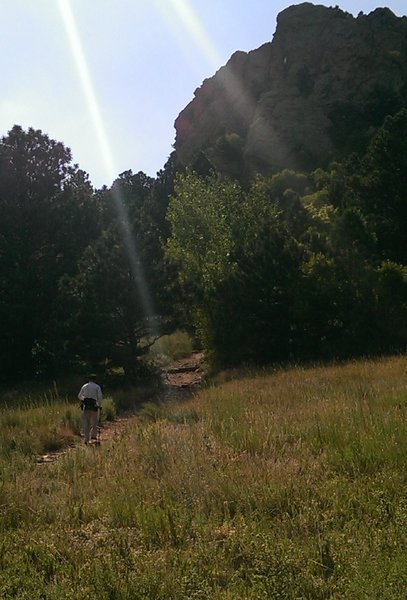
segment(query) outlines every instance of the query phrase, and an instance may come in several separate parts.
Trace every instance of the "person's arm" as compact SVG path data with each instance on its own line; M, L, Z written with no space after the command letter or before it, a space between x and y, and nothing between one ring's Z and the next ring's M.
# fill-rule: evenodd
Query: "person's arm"
M97 404L100 409L102 405L102 401L103 395L101 389L101 388L98 384L96 392L97 394Z
M78 394L78 398L81 402L84 398L84 388L85 386L83 385L80 390Z

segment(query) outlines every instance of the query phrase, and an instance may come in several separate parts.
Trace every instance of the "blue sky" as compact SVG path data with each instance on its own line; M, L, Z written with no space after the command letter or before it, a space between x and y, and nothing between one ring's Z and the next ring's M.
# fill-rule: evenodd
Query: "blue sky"
M297 1L265 0L0 0L1 35L0 40L0 69L1 77L0 112L0 136L5 135L14 124L39 129L71 148L74 161L88 173L93 186L110 185L115 177L124 170L143 171L152 177L163 167L171 152L175 136L174 121L178 114L192 100L195 89L225 63L236 50L252 50L271 40L275 31L277 14L289 5L301 3ZM317 4L336 5L356 16L361 10L367 14L379 6L387 6L399 17L407 14L407 0L338 0L331 2L320 0Z

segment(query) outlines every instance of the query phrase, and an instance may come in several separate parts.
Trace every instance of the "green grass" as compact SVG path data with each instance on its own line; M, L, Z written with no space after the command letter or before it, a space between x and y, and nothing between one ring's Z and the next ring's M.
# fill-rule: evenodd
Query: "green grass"
M149 353L148 358L157 364L162 366L166 366L173 361L190 355L193 351L193 344L191 339L187 333L182 331L178 331L170 335L166 335L159 338L151 348Z
M24 412L1 413L2 427L15 433L16 446L1 455L0 516L0 598L84 599L92 596L102 599L187 599L252 600L265 599L401 600L407 588L407 453L406 430L407 388L406 381L407 357L375 361L359 361L340 366L290 369L239 376L204 389L191 400L178 404L146 404L139 416L121 435L97 450L80 447L50 465L36 465L31 451L20 450L26 421L33 432L42 429L31 408ZM69 406L59 412L60 423Z

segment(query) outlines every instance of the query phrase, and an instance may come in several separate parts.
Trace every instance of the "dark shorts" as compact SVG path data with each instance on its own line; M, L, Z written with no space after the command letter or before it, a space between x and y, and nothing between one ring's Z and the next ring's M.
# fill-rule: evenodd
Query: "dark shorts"
M83 403L82 401L83 410L88 410L97 411L98 409L96 402L96 400L92 398L84 398Z

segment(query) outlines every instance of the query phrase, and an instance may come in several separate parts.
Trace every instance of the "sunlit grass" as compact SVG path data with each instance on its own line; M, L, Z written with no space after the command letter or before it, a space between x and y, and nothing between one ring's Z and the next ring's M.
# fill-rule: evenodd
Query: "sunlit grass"
M166 335L159 338L150 349L149 359L162 366L168 365L171 362L190 355L194 350L192 341L189 335L183 331L178 331L170 335Z
M79 447L51 465L33 465L28 454L16 454L20 463L3 462L3 484L0 490L0 526L3 542L0 546L0 587L12 597L86 598L89 594L102 598L145 598L291 599L402 599L407 582L406 416L407 392L405 377L407 358L395 358L380 361L351 363L340 366L291 369L247 375L204 389L195 397L183 403L148 404L122 434L98 449ZM8 415L8 429L21 428L20 415Z

